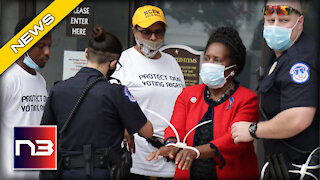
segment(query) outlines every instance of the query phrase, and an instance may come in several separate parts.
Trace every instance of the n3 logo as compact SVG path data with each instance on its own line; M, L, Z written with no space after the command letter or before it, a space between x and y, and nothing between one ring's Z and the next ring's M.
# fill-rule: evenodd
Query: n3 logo
M13 157L14 170L56 170L57 166L57 143L56 126L17 126L13 128L14 142L14 151L12 152L14 159Z
M35 140L35 141L38 146L38 150L47 150L45 151L37 151L36 153L36 146L29 140L15 140L15 154L16 156L20 156L20 146L23 145L28 145L30 147L31 151L31 156L49 156L54 152L53 147L54 145L51 140ZM41 144L45 144L47 146L41 146Z

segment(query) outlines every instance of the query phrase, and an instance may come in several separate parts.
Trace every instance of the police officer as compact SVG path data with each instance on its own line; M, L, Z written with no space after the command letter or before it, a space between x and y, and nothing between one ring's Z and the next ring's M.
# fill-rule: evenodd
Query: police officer
M306 164L306 172L312 172L309 166L317 164L319 162L306 162L309 155L312 160L319 161L319 156L317 155L319 144L319 115L318 92L319 86L318 82L319 64L319 53L314 41L307 36L303 31L303 27L304 17L301 10L301 4L299 0L268 0L264 9L264 30L263 35L268 45L272 50L269 57L269 64L259 88L261 108L261 122L257 123L243 122L235 123L232 127L232 134L235 143L251 141L258 138L263 138L266 157L268 161L265 165L267 175L275 176L279 179L297 176L312 176L302 170L299 172L294 169L299 166L291 167L292 163L299 165ZM287 169L283 170L279 169L283 164L287 164Z
M116 84L112 84L105 80L99 81L93 85L91 83L99 78L102 79L111 71L110 66L110 62L118 59L121 53L122 49L120 41L113 35L104 31L102 27L99 26L94 29L92 34L93 38L88 43L89 47L85 51L85 55L88 61L87 66L82 68L74 77L58 83L52 88L49 94L41 124L44 125L57 125L58 129L60 133L58 137L58 152L62 163L57 167L62 170L60 174L62 179L110 179L110 172L107 167L108 162L112 157L111 152L120 152L125 127L130 135L138 132L138 134L147 138L152 137L153 131L152 124L148 121L135 100L126 87ZM84 89L89 89L81 102L77 102L82 93L83 95ZM69 119L70 111L74 111L73 117ZM78 104L76 110L72 109ZM69 124L65 127L67 119ZM89 83L92 87L88 88Z

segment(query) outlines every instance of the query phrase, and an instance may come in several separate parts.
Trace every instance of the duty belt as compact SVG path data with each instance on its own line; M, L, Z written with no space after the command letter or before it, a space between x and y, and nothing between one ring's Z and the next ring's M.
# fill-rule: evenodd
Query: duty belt
M78 155L67 156L63 157L63 163L62 161L63 169L83 168L87 167L86 166L86 161L82 154ZM108 163L107 158L102 155L93 155L92 159L91 160L92 166L95 168L106 168L108 167Z
M71 155L63 156L62 161L62 165L63 169L83 168L88 179L89 178L91 177L93 172L93 168L106 168L108 167L108 163L109 149L105 149L103 153L99 154L97 152L93 152L91 144L86 144L88 145L83 145L83 150L82 154Z

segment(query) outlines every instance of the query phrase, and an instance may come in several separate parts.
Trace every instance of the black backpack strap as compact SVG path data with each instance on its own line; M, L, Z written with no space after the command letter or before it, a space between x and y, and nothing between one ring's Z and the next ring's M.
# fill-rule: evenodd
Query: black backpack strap
M88 92L97 82L103 81L107 81L109 80L105 77L102 77L98 78L86 87L82 93L80 97L73 108L67 120L64 124L60 131L59 130L59 134L62 134L66 129L70 123L79 106L85 97Z

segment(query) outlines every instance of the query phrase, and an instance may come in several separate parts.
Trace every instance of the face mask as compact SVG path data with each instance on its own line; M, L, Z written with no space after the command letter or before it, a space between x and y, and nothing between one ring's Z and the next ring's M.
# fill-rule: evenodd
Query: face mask
M141 39L136 38L135 40L141 51L145 56L149 58L153 58L157 53L163 44L163 40L159 42L157 42L146 40L141 38Z
M23 63L25 64L30 68L35 70L39 69L39 67L31 58L27 52L26 55L24 57Z
M205 63L201 65L200 76L204 84L211 88L216 89L223 87L226 82L227 82L226 79L230 76L235 76L234 71L233 71L226 77L224 77L224 71L236 66L237 65L233 65L226 68L225 67L224 65L215 64L211 63Z
M111 69L111 65L110 67L111 62L109 65L109 69L107 73L107 77L109 77L115 72L116 68L115 69Z
M295 25L291 28L285 28L277 26L264 26L264 28L263 35L268 45L271 49L279 51L283 51L291 47L294 43L294 42L298 37L298 35L294 41L291 41L290 39L292 31L298 23L299 17Z

